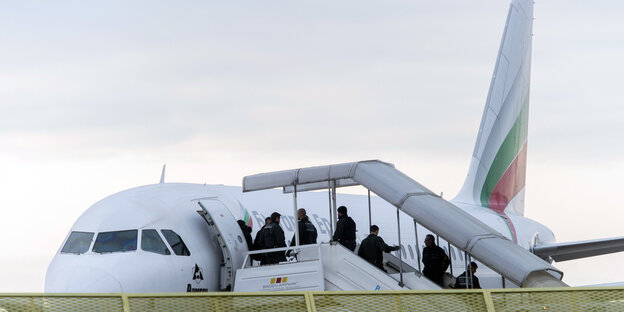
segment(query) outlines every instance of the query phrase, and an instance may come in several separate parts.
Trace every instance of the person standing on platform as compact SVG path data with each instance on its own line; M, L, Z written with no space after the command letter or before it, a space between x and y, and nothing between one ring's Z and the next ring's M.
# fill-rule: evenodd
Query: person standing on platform
M382 238L378 235L379 231L379 227L373 224L370 228L370 233L361 243L358 251L358 255L366 260L383 271L386 272L383 266L383 256L382 252L388 253L392 251L398 250L401 248L397 246L392 247L386 244Z
M271 217L267 217L266 219L265 217L265 224L258 231L253 242L253 250L260 250L264 248L263 231L266 227L271 221ZM255 254L251 255L252 260L261 261L262 255L263 254Z
M318 235L316 228L311 221L310 221L304 208L297 209L298 224L299 240L299 245L316 244ZM296 246L296 238L294 234L290 242L290 246ZM286 254L287 256L291 255L292 250L288 250Z
M435 244L435 240L434 235L428 234L424 241L426 246L423 250L423 261L424 267L423 272L424 276L441 286L443 286L443 276L450 263L450 261L444 250Z
M275 211L271 216L271 222L264 228L262 232L262 236L264 241L264 249L277 248L286 247L284 234L283 230L279 224L281 215ZM283 251L277 251L264 254L262 256L261 264L276 264L280 262L286 261L285 252Z
M470 266L471 274L469 279L467 276L467 270L460 275L456 278L455 288L461 289L470 288L477 289L481 289L480 285L479 280L474 274L476 273L478 265L474 262L471 262L469 268Z
M253 249L253 244L252 240L251 235L252 230L251 227L247 226L244 221L239 219L237 222L239 225L243 233L248 247L248 251L252 251Z
M352 218L347 215L347 209L345 206L341 206L337 209L338 213L338 219L335 232L332 238L332 240L337 242L354 252L356 245L356 225Z
M299 244L300 245L312 244L316 244L318 235L315 227L308 217L305 208L301 208L297 210L298 220ZM295 246L296 241L294 234L291 240L290 246Z

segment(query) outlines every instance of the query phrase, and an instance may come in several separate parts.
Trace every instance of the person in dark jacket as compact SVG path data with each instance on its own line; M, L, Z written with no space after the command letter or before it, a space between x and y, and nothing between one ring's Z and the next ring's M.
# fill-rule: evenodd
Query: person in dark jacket
M358 251L358 255L366 260L383 271L386 272L383 266L383 256L382 252L388 253L392 251L398 250L401 248L397 246L392 247L386 244L382 238L378 235L379 231L379 227L373 224L370 228L370 233L361 243Z
M337 210L339 219L338 219L335 232L332 238L332 240L337 242L344 246L354 252L356 245L356 234L356 225L352 218L347 215L347 208L344 206L340 206Z
M460 275L456 278L455 288L462 289L468 288L481 289L479 282L479 280L474 274L476 273L478 265L474 262L470 262L470 268L471 272L470 277L467 277L467 270Z
M237 220L237 222L239 225L243 233L248 247L248 251L252 251L253 249L253 245L251 235L252 230L251 227L247 226L243 220Z
M262 236L264 241L264 249L286 247L284 234L283 230L279 224L281 215L275 211L271 216L271 222L264 228L262 232ZM276 264L283 261L286 261L285 252L283 251L278 251L267 253L262 255L261 260L261 264Z
M318 235L314 224L310 221L304 208L302 208L297 210L298 219L299 245L316 244ZM291 240L290 246L295 246L296 242L294 234Z
M267 217L266 219L265 217L265 223L262 227L256 234L253 244L253 250L260 250L264 248L264 242L262 233L266 226L271 222L271 218ZM251 257L252 259L257 261L261 261L262 255L263 254L253 254Z
M435 240L433 235L428 234L425 239L425 244L426 246L423 250L423 259L422 261L424 265L423 274L432 281L436 283L441 286L443 286L443 275L449 265L450 261L444 250L435 244Z

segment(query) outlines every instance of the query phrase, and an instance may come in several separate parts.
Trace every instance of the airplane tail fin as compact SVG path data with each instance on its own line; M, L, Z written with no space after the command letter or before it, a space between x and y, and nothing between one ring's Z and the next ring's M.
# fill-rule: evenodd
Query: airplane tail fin
M524 191L525 187L530 74L533 14L533 0L512 0L495 67L473 154L469 172L462 188L454 201L486 207L503 214L509 212L520 215L524 214Z

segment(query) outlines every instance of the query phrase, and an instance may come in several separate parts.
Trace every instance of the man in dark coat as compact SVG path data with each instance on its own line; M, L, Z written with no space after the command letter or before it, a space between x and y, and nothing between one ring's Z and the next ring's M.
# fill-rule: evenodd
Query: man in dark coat
M280 213L274 212L271 216L271 222L263 229L262 234L264 242L264 249L286 247L284 234L283 230L279 224L280 222ZM261 260L261 264L276 264L280 262L286 261L285 252L283 251L264 253Z
M340 206L337 210L339 219L338 219L335 232L332 238L333 241L337 241L339 243L354 252L356 245L356 234L356 225L352 218L347 215L347 208L344 206Z
M253 244L253 250L260 250L264 248L264 244L263 235L262 236L263 231L266 227L271 221L271 217L267 217L266 219L265 217L265 223L262 227L256 234ZM257 261L261 261L262 255L263 254L255 254L251 256L252 259Z
M432 281L436 283L441 286L443 286L443 275L447 268L450 262L448 257L443 249L435 245L435 240L432 234L428 234L425 239L425 244L426 246L423 250L423 259L422 261L424 265L423 274Z
M252 230L251 227L247 226L243 220L237 220L237 222L239 225L243 233L248 247L248 251L252 251L253 249L253 245L251 235Z
M305 209L303 208L297 210L298 218L299 245L316 244L318 235L315 227L308 217ZM291 238L290 246L295 246L296 242L295 235Z
M468 288L481 289L480 285L479 280L474 274L475 274L478 266L475 262L471 262L470 264L470 268L471 272L470 277L467 277L467 270L460 275L456 278L455 288L462 289Z
M358 251L358 255L377 267L385 272L386 272L383 266L383 256L382 252L388 253L392 251L398 250L401 248L397 246L392 247L386 244L382 238L378 236L379 231L379 227L373 224L370 228L370 234L361 242L360 247Z

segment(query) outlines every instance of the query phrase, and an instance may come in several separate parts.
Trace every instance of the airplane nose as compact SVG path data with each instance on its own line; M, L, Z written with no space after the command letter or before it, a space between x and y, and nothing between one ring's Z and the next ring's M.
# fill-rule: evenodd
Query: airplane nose
M100 269L89 267L79 266L77 267L67 267L58 269L47 273L45 285L45 292L54 293L118 293L123 292L120 282L112 275Z

